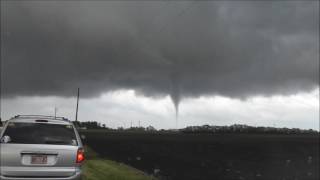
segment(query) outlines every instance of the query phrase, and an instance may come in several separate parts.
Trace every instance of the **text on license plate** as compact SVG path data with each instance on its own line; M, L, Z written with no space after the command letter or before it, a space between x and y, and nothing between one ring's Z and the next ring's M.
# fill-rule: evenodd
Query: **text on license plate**
M47 156L45 155L32 155L31 158L31 164L47 164Z

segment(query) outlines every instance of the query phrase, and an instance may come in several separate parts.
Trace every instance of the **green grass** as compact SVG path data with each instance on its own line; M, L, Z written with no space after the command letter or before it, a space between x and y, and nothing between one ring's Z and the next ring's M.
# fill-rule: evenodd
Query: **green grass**
M87 160L83 168L84 174L84 180L137 180L152 180L155 179L151 177L146 175L142 172L134 169L123 164L121 164L108 160L97 159L95 160Z
M99 158L99 155L90 148L86 146L86 153L87 159L83 167L83 180L155 180L155 178L148 176L142 172L124 164L115 162L110 160L104 159Z

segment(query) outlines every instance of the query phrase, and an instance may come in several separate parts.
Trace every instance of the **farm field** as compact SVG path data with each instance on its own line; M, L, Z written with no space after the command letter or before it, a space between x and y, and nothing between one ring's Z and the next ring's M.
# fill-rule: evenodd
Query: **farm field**
M319 179L319 136L315 135L272 135L250 134L190 134L168 133L161 134L149 133L107 132L109 131L85 131L81 133L86 135L86 144L88 145L102 157L126 164L162 179L175 180L183 179L187 180L206 179L211 179L228 180L232 179L281 180L285 179L314 180Z

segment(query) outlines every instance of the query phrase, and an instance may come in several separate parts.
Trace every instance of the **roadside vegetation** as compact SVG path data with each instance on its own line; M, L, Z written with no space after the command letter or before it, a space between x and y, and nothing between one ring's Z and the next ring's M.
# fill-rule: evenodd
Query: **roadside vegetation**
M154 180L155 178L148 176L142 172L126 165L109 160L100 158L98 154L88 147L86 147L87 160L86 161L83 168L84 174L83 180L107 180L105 179L112 180Z

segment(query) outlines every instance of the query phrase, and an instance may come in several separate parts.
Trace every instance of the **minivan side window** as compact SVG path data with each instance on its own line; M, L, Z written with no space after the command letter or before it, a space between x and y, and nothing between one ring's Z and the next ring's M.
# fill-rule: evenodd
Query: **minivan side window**
M76 146L77 142L75 133L74 129L72 125L57 124L43 123L36 123L14 122L10 122L4 132L2 137L8 136L10 139L10 141L5 143L16 144L41 144L64 145L71 145Z

